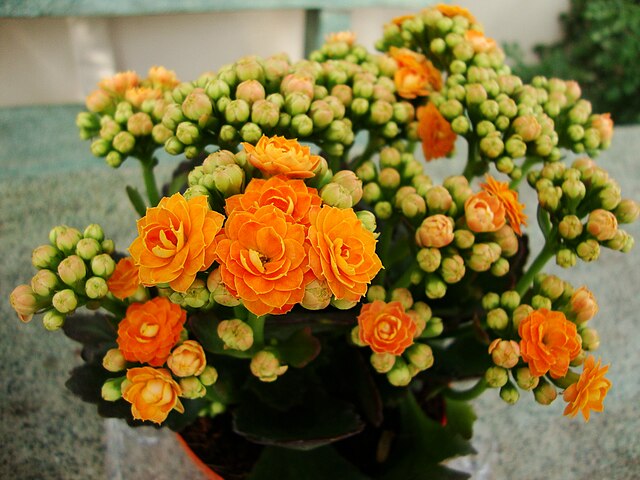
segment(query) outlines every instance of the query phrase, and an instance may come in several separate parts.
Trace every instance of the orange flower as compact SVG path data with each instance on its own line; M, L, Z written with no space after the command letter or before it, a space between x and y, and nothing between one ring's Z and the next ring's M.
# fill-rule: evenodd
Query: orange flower
M600 412L604 410L603 401L612 385L611 381L603 377L608 371L609 366L600 367L601 363L600 358L596 363L594 357L590 355L586 360L583 367L583 371L578 381L567 388L563 394L563 398L568 403L563 414L573 417L580 411L583 415L585 421L589 422L590 410Z
M425 106L419 107L417 111L418 122L418 134L422 142L422 147L424 156L427 161L445 156L452 152L454 147L457 136L453 131L450 124L442 115L433 103L429 103Z
M197 272L206 270L213 263L216 243L215 238L223 224L224 216L210 209L205 196L194 197L188 201L180 194L176 193L171 197L162 199L157 207L148 208L145 216L137 221L138 236L129 247L129 251L135 262L140 267L139 274L140 282L147 287L167 283L173 290L185 293L195 279Z
M264 134L255 146L245 142L242 143L247 153L250 163L268 177L282 174L289 178L310 178L314 176L314 171L320 163L321 157L317 155L312 155L309 147L300 145L296 140L292 140L279 136L267 137Z
M387 303L377 300L372 303L364 304L358 317L359 335L361 342L369 345L375 353L388 353L394 355L401 355L407 347L413 344L414 335L416 330L416 323L405 311L401 303L397 301Z
M613 131L614 123L609 112L603 114L595 115L591 123L591 127L596 129L599 132L601 141L604 142L610 142L613 136Z
M173 350L167 360L167 365L174 375L181 377L198 376L202 374L206 366L206 357L202 346L197 342L193 340L187 340Z
M137 74L132 71L118 72L114 76L102 79L98 84L99 88L105 90L110 93L122 96L129 89L138 86L140 80Z
M484 190L495 196L501 201L504 206L509 224L516 234L522 235L520 225L527 226L527 216L523 213L525 206L518 202L518 192L510 189L507 182L500 182L496 180L490 175L485 176L487 183L480 185Z
M119 323L117 342L120 350L127 361L147 363L153 366L162 366L167 359L171 350L180 338L180 334L186 319L186 312L177 305L170 302L167 298L157 297L147 302L131 304L127 309L125 318Z
M320 206L322 201L316 189L307 187L303 180L289 179L284 175L278 175L265 180L253 178L243 193L227 198L225 208L227 215L236 210L253 211L264 205L272 205L284 212L287 216L290 223L298 223L309 226L309 212L312 206Z
M118 261L114 271L107 281L109 291L117 298L122 300L134 294L140 285L138 273L139 269L132 257L125 257Z
M403 15L395 17L391 20L391 23L399 27L401 27L404 22L404 21L414 19L416 15L410 14L405 14L407 15Z
M497 46L496 42L491 38L486 37L483 33L476 30L467 30L465 33L465 39L473 48L476 53L482 53L494 50Z
M179 398L182 391L180 387L173 379L167 369L156 369L149 367L140 367L127 370L126 380L122 383L122 395L125 400L132 404L131 409L134 419L151 421L158 424L162 423L173 409L184 414L184 408Z
M325 205L321 208L313 209L311 213L311 224L308 235L311 245L309 253L309 261L312 271L318 279L325 280L334 296L340 300L357 301L367 292L367 286L382 268L382 264L375 251L376 241L373 233L365 229L353 210L336 208Z
M454 227L453 220L448 216L440 214L435 214L424 219L420 226L416 231L415 237L417 245L421 247L431 247L440 248L450 244L454 239Z
M127 89L124 95L126 100L130 103L136 108L140 108L144 101L151 99L156 100L162 97L162 91L158 89L145 87L136 87Z
M448 17L461 16L467 19L472 23L477 23L475 17L465 8L455 5L437 4L436 9L441 12L444 16Z
M165 90L172 89L180 83L174 70L169 70L162 66L152 66L149 70L147 80L153 88L157 88Z
M238 210L231 212L225 225L224 231L219 237L216 253L219 262L222 281L232 295L240 298L247 309L257 315L286 313L303 299L305 286L313 279L306 274L309 268L306 258L305 229L304 225L288 223L287 215L275 206L268 204L258 208L253 212Z
M326 35L326 43L332 43L343 42L350 46L354 45L356 38L356 33L349 31L341 31L339 32L333 32Z
M432 63L424 56L406 48L402 48L390 47L389 54L397 61L398 67L394 75L394 80L398 95L404 98L411 99L421 96L427 96L430 92L442 89L442 79L440 71L434 67Z
M521 339L520 344L521 355L524 361L528 363L529 368L534 376L541 376L549 372L553 378L560 378L565 376L568 370L570 361L574 359L581 351L581 341L575 324L567 320L564 314L558 311L550 311L546 309L533 310L520 324L518 330Z
M477 233L486 232L494 232L505 226L505 209L503 203L495 196L485 191L481 191L467 198L464 205L466 223L470 230Z

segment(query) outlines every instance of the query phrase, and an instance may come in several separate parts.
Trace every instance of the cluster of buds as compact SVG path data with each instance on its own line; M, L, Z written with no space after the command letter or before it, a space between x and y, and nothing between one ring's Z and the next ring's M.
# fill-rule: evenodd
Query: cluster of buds
M235 154L227 150L220 150L207 156L201 165L190 171L188 177L188 188L184 195L187 199L195 196L204 195L208 196L212 202L221 202L228 197L242 192L245 185L245 178L253 173L253 166L247 161L245 150Z
M74 228L66 226L59 226L52 229L49 234L50 243L33 249L32 264L39 270L31 279L30 285L20 285L12 291L10 301L21 320L28 322L36 313L44 313L43 320L44 326L49 330L59 329L63 325L66 315L73 313L79 306L98 307L101 301L108 293L107 280L114 270L116 264L112 257L114 250L114 241L105 238L102 228L96 224L91 224L82 232Z
M366 298L370 303L367 307L372 307L369 311L376 311L375 325L366 326L372 318L366 316L364 307L359 319L359 325L351 330L350 338L353 344L361 347L370 346L373 351L370 357L370 363L375 371L385 375L390 384L399 387L408 385L415 376L431 367L434 363L432 348L426 343L427 339L439 336L443 330L442 318L432 316L432 309L424 302L415 302L408 288L396 288L387 292L385 288L379 285L369 287ZM390 315L388 320L385 315Z
M174 72L167 70L163 67L152 67L149 71L146 79L142 79L134 72L121 72L112 77L103 79L99 84L99 88L87 97L86 106L89 111L79 113L76 119L76 123L80 130L80 136L84 139L92 139L91 151L95 156L104 157L108 165L117 169L127 157L146 158L159 146L164 144L172 133L161 123L166 107L174 101L171 92L179 83Z
M578 367L584 363L588 352L595 350L599 347L599 337L597 331L586 324L598 313L598 305L592 293L585 287L575 288L555 275L539 274L535 279L533 287L528 295L528 303L521 302L520 295L515 291L505 291L501 295L491 292L486 294L481 301L486 314L484 320L486 327L496 335L488 348L493 364L486 372L484 379L489 387L500 388L500 397L508 403L515 403L519 398L519 393L515 385L525 391L532 390L536 401L545 405L551 403L557 396L556 386L564 389L575 380L575 374L567 369L560 375L553 372L542 374L536 371L540 366L531 367L526 361L520 349L530 349L521 339L520 335L527 332L520 328L521 324L536 312L551 312L565 324L570 325L569 332L573 331L574 339L568 333L567 340L575 345L576 349L568 358L570 367ZM509 378L510 373L513 383Z
M524 85L519 77L511 74L503 52L492 39L485 37L482 28L468 12L438 6L425 9L415 16L401 17L386 25L383 38L375 46L384 52L396 47L406 47L422 53L438 67L447 72L447 80L440 91L430 93L430 100L449 123L453 132L469 139L482 161L473 166L475 174L482 173L490 162L500 171L516 179L522 176L522 169L515 160L530 156L549 162L560 160L560 147L570 148L577 152L587 152L594 155L611 144L612 122L607 115L591 115L591 104L582 98L578 83L536 76L531 85ZM558 124L565 130L559 132L555 129Z
M575 160L569 169L562 163L548 164L540 170L530 172L527 178L530 185L536 189L540 206L548 213L550 226L557 230L558 248L556 252L556 262L563 267L574 266L578 258L588 262L598 259L601 246L626 253L634 246L634 239L630 234L619 228L619 224L632 223L639 217L640 210L636 202L629 199L622 199L619 185L611 178L605 170L597 166L591 159L585 157Z

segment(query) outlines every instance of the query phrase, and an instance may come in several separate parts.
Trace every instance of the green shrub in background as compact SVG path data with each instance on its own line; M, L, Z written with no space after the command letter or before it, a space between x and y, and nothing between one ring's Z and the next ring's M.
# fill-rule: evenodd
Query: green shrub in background
M546 45L537 45L534 49L539 58L539 64L526 64L523 59L523 53L517 44L506 45L505 50L514 62L514 72L528 82L536 75L578 80L583 89L583 96L591 101L595 111L610 112L616 124L640 123L640 0L571 0L569 11L561 16L564 37L560 42Z

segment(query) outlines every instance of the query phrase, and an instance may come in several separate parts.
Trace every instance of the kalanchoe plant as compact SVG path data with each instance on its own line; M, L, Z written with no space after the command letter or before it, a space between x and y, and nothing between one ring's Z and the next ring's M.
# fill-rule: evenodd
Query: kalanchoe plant
M254 478L271 478L279 462L331 468L334 478L407 478L419 470L437 478L450 474L440 461L473 451L468 443L475 414L466 402L491 387L509 404L530 390L539 404L550 404L563 389L567 416L600 411L611 383L603 376L608 368L592 356L600 341L590 322L599 309L590 291L541 272L551 258L564 267L597 259L601 246L627 253L634 239L617 226L635 221L640 212L634 200L622 199L619 185L586 156L564 164L569 151L594 155L610 145L613 126L607 114L593 114L575 82L537 77L530 86L511 74L501 51L466 9L440 5L386 24L377 55L366 51L348 32L333 35L307 59L292 63L286 56L248 57L182 84L165 68L152 68L146 81L129 71L103 81L77 119L83 138L92 139L91 150L116 168L129 156L142 162L148 199L129 187L128 193L139 214L136 239L120 254L98 225L91 225L82 232L67 226L54 227L47 244L34 249L32 261L38 271L29 284L16 287L10 301L23 322L42 312L46 329L60 329L83 344L84 365L74 371L67 385L107 416L125 417L132 425L151 422L179 430L201 418L231 418L234 434L267 447L253 451ZM468 142L468 160L464 171L434 185L416 149L418 141L426 161L451 154L458 134ZM161 199L153 175L155 151L162 146L170 155L186 154L188 169L181 166ZM527 219L516 189L529 184L538 194L537 219ZM545 241L528 267L526 229L537 221ZM459 390L456 380L477 379L469 390Z

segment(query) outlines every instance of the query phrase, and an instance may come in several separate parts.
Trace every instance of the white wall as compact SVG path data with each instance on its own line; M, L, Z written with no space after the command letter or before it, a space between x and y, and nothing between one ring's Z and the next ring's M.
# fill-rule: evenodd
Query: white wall
M213 70L244 55L253 54L264 56L285 51L295 60L303 56L304 13L301 9L275 11L248 11L237 13L194 14L92 19L53 18L35 19L16 19L0 18L0 106L78 102L89 92L100 78L114 71L132 69L143 75L151 65L163 65L176 71L181 79L192 80L204 71ZM534 2L519 0L458 0L458 4L469 9L485 27L485 33L499 41L517 41L527 50L537 43L553 41L559 37L558 13L567 8L568 0L538 0ZM351 14L352 29L358 36L359 42L372 49L374 41L380 36L382 25L395 16L412 12L394 9L358 9Z

